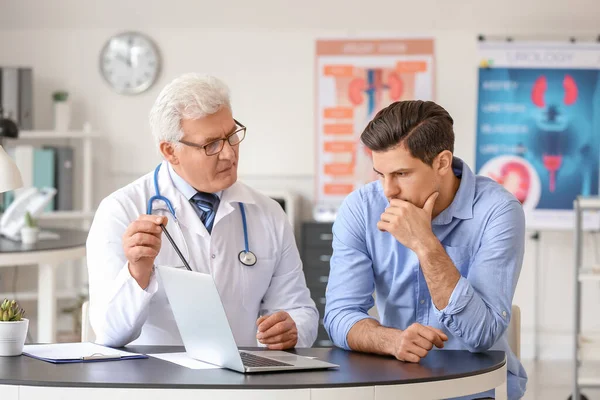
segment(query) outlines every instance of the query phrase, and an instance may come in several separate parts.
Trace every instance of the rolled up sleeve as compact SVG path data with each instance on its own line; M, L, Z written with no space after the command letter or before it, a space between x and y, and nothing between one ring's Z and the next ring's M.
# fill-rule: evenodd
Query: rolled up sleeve
M439 321L456 337L464 343L466 347L475 352L488 350L497 342L507 329L511 316L511 309L514 293L522 265L524 253L525 220L522 207L517 201L511 201L498 208L491 216L484 231L480 246L473 258L467 276L461 277L453 291L446 307L440 310L433 305L434 312Z

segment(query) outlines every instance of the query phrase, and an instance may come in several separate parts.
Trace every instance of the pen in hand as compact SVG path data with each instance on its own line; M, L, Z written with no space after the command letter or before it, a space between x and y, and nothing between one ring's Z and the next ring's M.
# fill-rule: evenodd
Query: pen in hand
M178 247L171 236L166 229L166 228L162 223L160 226L162 230L180 258L187 270L192 271L191 267L189 265L182 254Z

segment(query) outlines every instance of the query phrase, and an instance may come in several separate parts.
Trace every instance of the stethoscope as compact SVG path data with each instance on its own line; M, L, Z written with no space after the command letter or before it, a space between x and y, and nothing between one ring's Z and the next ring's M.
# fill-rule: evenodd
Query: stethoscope
M249 244L245 208L243 203L239 202L243 228L244 240L245 248L238 254L238 258L241 263L246 266L252 266L256 264L257 258L255 254L249 250ZM155 195L149 199L147 207L147 214L151 216L153 207L152 207L154 200L159 200L164 202L175 220L178 222L174 208L168 198L160 194L158 182L158 174L162 164L159 164L154 171L154 179ZM190 267L172 238L164 226L165 225L160 225L163 231L179 256L187 269L191 271Z

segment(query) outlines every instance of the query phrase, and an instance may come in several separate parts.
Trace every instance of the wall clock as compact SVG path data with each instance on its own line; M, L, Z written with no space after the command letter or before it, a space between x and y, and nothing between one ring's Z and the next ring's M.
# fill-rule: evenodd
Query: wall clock
M118 93L132 95L142 93L151 87L157 79L160 71L160 55L157 47L150 38L143 34L136 32L124 32L111 37L104 46L100 54L100 72L106 82Z

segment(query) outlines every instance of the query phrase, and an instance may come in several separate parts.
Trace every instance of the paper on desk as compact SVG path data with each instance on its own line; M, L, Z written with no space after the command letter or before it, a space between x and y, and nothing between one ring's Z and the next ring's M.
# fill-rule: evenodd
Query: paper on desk
M47 360L65 361L72 360L80 360L86 357L91 357L96 356L122 358L143 356L141 354L116 350L111 348L88 342L64 343L50 344L28 345L24 345L23 353L32 357Z
M183 366L192 369L216 369L220 368L220 367L197 360L190 357L184 352L180 352L176 353L170 353L152 354L148 354L149 356L160 359Z

